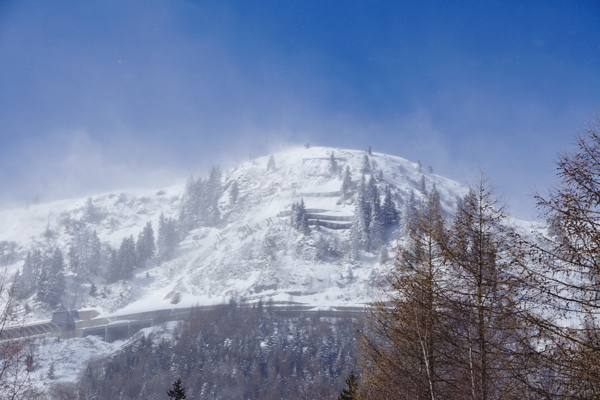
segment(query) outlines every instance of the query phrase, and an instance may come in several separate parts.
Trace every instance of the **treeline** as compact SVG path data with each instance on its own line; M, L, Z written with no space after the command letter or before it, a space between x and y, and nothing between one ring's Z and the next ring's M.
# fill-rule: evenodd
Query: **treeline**
M503 207L483 176L473 185L468 195L459 201L456 215L449 221L443 216L438 198L431 191L426 202L419 207L407 225L409 236L398 250L393 270L389 273L382 297L377 301L363 330L360 354L361 373L357 397L366 399L597 399L600 395L600 247L598 239L600 235L600 119L578 137L578 148L572 153L559 154L557 183L546 195L536 195L538 209L550 228L545 235L535 232L524 236L512 227Z
M55 398L86 399L163 399L167 389L176 378L181 378L189 399L270 399L331 398L340 391L354 364L358 323L350 318L330 319L315 317L290 318L278 316L270 306L239 307L233 302L211 311L193 311L188 321L180 325L171 338L157 333L141 337L111 357L90 362L78 382L72 386L59 385L54 390Z

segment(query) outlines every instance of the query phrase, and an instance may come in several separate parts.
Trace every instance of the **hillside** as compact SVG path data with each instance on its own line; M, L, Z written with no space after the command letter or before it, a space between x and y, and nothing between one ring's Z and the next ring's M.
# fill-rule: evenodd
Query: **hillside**
M0 212L0 241L11 241L17 244L10 267L12 273L23 265L27 251L33 248L59 247L65 257L66 293L62 305L68 308L92 308L104 315L180 306L220 303L231 298L253 301L262 298L282 302L292 301L322 307L344 304L357 305L368 301L368 289L380 276L385 267L381 260L392 256L396 238L403 233L402 222L412 192L417 203L435 186L440 195L443 208L451 214L458 196L466 194L465 187L401 158L374 152L368 156L370 169L364 173L366 183L373 176L381 200L388 184L400 217L385 227L383 250L363 249L358 256L352 256L350 233L357 192L363 175L365 152L318 147L289 149L272 155L275 164L268 167L270 156L250 160L224 172L218 197L219 219L211 226L201 226L181 235L169 261L149 260L143 268L135 268L132 279L107 283L105 267L99 265L76 289L74 272L69 270L67 255L69 246L85 232L95 231L104 247L118 248L121 241L131 235L135 238L149 220L156 233L161 213L177 221L182 210L185 185L145 191L101 194L87 199L65 200ZM306 236L290 226L291 204L304 201L311 232ZM33 295L28 303L31 319L47 318L49 310L38 304ZM344 199L340 192L343 172L346 167L350 169L353 186ZM232 205L231 192L234 181L240 190L236 200ZM92 284L98 289L89 296ZM335 160L332 168L331 153Z

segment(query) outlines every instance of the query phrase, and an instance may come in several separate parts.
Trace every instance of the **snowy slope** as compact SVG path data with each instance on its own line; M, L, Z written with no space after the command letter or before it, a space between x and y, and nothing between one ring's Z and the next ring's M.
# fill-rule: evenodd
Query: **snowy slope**
M378 254L364 253L359 261L349 259L349 230L313 229L308 238L291 228L287 215L293 203L303 199L309 212L316 212L324 216L353 217L353 200L340 201L341 172L347 165L351 168L354 184L360 183L360 170L365 152L361 151L316 147L312 148L295 148L273 154L276 169L267 172L268 156L248 161L223 173L223 191L219 203L222 218L218 226L195 229L180 242L173 260L158 265L152 261L144 270L137 270L134 279L106 285L100 277L90 277L89 283L94 282L100 288L97 296L79 295L76 299L72 293L66 301L68 307L97 309L103 316L155 309L223 302L232 297L251 301L264 298L313 304L317 306L354 305L366 302L368 289L386 267L378 262ZM111 193L94 196L92 202L99 216L95 222L85 221L86 199L66 200L0 212L0 241L15 241L19 249L10 267L13 271L22 266L22 258L32 246L59 246L65 254L77 226L84 225L96 231L102 241L116 248L124 237L137 236L147 221L151 221L156 232L160 213L177 218L180 210L184 185L127 193ZM427 191L435 185L440 193L444 209L451 213L458 197L467 193L464 186L428 171L416 164L402 158L373 152L369 157L373 174L380 174L378 188L382 199L385 186L390 183L398 209L402 212L404 203L412 190L417 200L425 197L419 189L421 180L425 180ZM387 247L391 257L396 237L403 232L400 223L386 229ZM234 180L238 182L240 195L237 203L231 208L229 200L229 191ZM29 320L49 317L47 310L36 310L32 299L34 311L27 316ZM332 151L337 161L338 169L332 173L328 162ZM171 301L177 292L181 300L176 306Z

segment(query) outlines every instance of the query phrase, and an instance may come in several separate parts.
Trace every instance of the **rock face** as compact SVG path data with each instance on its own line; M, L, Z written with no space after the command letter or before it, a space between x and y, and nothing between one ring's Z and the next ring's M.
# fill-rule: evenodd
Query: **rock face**
M106 271L101 266L83 279L74 275L66 262L67 295L64 302L68 308L94 308L103 313L121 313L222 302L231 298L249 300L268 299L312 304L323 307L359 304L369 301L369 291L389 266L384 260L392 259L396 241L403 236L405 217L410 212L411 196L417 204L433 188L439 192L443 209L451 215L458 197L467 193L464 186L426 171L420 165L395 156L359 151L314 147L289 149L268 156L252 160L224 172L216 202L218 219L207 226L200 224L180 232L179 241L170 260L152 260L134 270L133 279L108 283ZM157 233L160 214L179 222L187 192L183 184L166 189L97 195L89 199L67 200L0 212L0 241L17 243L8 266L12 273L22 268L27 251L33 247L59 247L66 257L70 246L85 231L95 231L106 251L110 247L117 249L122 239L133 235L135 239L149 220ZM372 203L374 191L382 205L388 185L393 202L400 214L397 220L381 225L380 242L358 248L353 238L353 224L357 224L356 210L360 191L368 191ZM343 185L345 170L350 171L351 185ZM35 319L36 302L32 295L29 306L34 308L30 318Z

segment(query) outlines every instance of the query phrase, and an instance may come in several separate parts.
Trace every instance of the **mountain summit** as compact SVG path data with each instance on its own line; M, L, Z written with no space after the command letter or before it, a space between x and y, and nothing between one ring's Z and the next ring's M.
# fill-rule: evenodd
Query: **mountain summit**
M368 300L367 290L381 278L393 255L396 240L402 238L405 225L415 207L432 190L438 191L443 211L452 214L458 198L467 193L464 186L433 173L431 169L398 157L380 153L319 147L290 149L246 162L224 172L214 166L206 178L189 178L186 184L159 190L104 194L84 199L58 201L0 213L0 240L6 248L6 262L13 273L19 272L20 291L34 320L55 307L94 309L105 315L201 304L221 303L229 299L253 301L271 299L276 302L292 302L324 307L361 304ZM62 253L64 294L50 302L40 294L39 277Z

